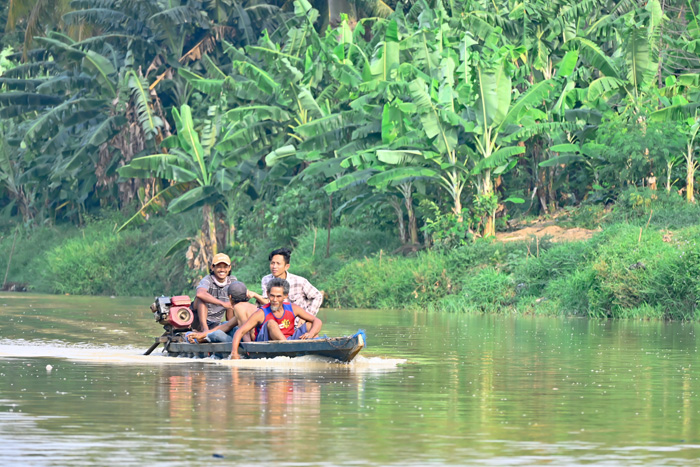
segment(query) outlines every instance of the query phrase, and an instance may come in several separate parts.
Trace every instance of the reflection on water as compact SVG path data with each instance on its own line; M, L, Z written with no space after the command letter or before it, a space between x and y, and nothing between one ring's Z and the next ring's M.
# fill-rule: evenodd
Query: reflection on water
M329 335L352 334L359 328L367 329L369 347L350 365L311 357L240 361L194 360L142 354L159 330L146 311L149 299L119 300L11 294L0 296L0 435L4 464L68 465L139 464L176 465L215 462L243 464L276 463L415 465L436 464L509 465L523 464L690 465L700 456L700 373L697 350L698 324L427 314L421 313L322 310L324 329Z
M168 382L158 387L160 391L156 396L158 400L168 401L168 423L179 425L192 423L192 412L200 412L197 423L206 426L232 427L236 426L255 427L265 427L268 436L272 436L279 441L293 440L294 432L285 428L302 424L309 425L312 430L317 429L320 418L321 396L321 387L317 381L318 375L306 374L306 379L299 380L268 372L253 372L235 367L215 373L184 369L172 365L163 373Z

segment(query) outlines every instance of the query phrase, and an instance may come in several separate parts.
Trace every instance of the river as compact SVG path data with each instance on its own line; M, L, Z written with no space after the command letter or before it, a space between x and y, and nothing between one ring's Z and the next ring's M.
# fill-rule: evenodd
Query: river
M320 310L326 335L343 335L366 329L368 347L349 365L309 357L260 361L196 360L141 354L162 331L148 310L150 299L58 296L2 293L0 303L0 465L215 465L459 465L696 465L700 456L700 360L697 353L699 324L637 321L594 321L586 319L445 314L398 311Z

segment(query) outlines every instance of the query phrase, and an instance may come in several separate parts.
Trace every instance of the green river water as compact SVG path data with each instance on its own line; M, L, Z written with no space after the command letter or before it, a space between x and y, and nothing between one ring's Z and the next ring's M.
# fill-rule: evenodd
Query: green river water
M366 329L368 346L352 364L340 364L308 357L259 361L196 360L141 354L162 330L152 319L148 298L120 298L70 297L5 293L0 296L0 465L313 465L700 465L700 360L697 352L699 324L632 321L594 321L582 319L416 313L401 311L321 310L325 334L343 335Z

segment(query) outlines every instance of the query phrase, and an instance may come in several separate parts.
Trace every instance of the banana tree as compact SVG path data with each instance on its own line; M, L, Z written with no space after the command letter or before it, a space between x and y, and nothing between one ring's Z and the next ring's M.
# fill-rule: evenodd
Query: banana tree
M553 54L546 59L552 69L549 74L552 87L549 97L543 100L543 105L539 108L530 110L523 116L521 124L524 130L520 131L521 141L530 138L524 142L530 156L527 158L532 176L532 199L538 198L542 211L547 214L556 208L556 186L568 177L563 164L552 163L548 160L556 159L559 152L554 147L555 145L577 141L585 136L579 123L586 122L583 128L592 129L598 123L600 115L595 109L585 106L579 97L584 93L577 86L574 78L577 73L576 66L579 60L579 50L569 50L560 58ZM541 131L543 127L547 131Z
M478 179L477 186L479 196L483 197L490 209L484 228L484 236L495 236L495 212L497 204L493 199L495 195L492 177L513 167L512 157L525 152L525 147L516 143L520 140L537 132L538 126L536 122L524 118L530 108L539 106L552 89L551 80L543 80L531 86L512 103L513 86L505 64L498 64L496 68L486 69L477 66L474 76L474 86L477 93L477 100L475 108L475 118L476 124L470 134L475 145L479 158L473 170Z
M617 31L624 39L619 50L611 56L603 50L599 44L586 37L576 37L569 40L566 45L570 50L577 49L590 66L598 70L601 76L591 80L588 84L587 92L589 101L594 101L600 97L608 99L624 98L627 107L623 112L628 111L632 119L637 119L642 111L646 100L651 96L660 68L660 57L658 48L660 28L665 18L659 0L649 0L643 8L637 8L629 12L625 22L617 26ZM589 33L593 34L596 30L597 24L590 28Z
M16 207L25 224L29 224L36 214L33 204L40 184L33 180L24 154L11 148L8 142L14 129L10 122L0 122L0 187L3 198L9 199L9 211Z
M455 85L457 77L455 58L458 54L443 39L443 34L461 44L471 40L468 36L460 42L459 31L449 29L444 11L439 3L435 9L423 10L421 28L401 17L388 21L381 46L377 48L367 72L363 74L364 82L360 88L378 91L374 96L366 96L376 107L377 129L382 139L373 144L382 163L397 165L389 170L396 174L402 171L412 172L421 177L426 176L425 171L430 171L429 178L438 183L448 192L452 200L452 210L458 220L462 221L462 194L469 176L466 166L467 156L464 146L459 144L458 135L464 124L468 125L458 113L461 105L455 97ZM408 210L412 184L395 183L394 179L391 183L379 185L400 187ZM409 225L416 221L410 210ZM414 231L412 240L418 238ZM402 38L399 29L404 31Z
M7 6L7 21L4 28L8 32L14 31L18 23L23 23L25 31L24 35L23 52L23 58L26 61L29 50L35 37L40 36L43 31L52 29L61 23L61 17L63 13L70 10L70 0L56 0L52 1L38 0L26 0L22 1L11 1Z
M212 257L218 252L217 230L214 212L217 205L226 203L227 198L231 192L246 187L239 173L217 143L222 126L215 108L212 112L211 119L204 124L200 132L196 131L191 109L188 105L184 105L179 109L173 108L173 117L176 127L176 134L164 140L161 146L168 152L135 158L127 165L118 170L122 177L150 178L155 177L169 180L171 185L158 193L131 218L120 229L143 217L157 202L169 199L168 211L174 213L184 212L201 207L203 219L201 235L192 243L198 254L192 261L192 266L201 269L206 269L211 262Z
M400 110L398 118L392 119L402 125L401 135L411 143L402 145L398 139L391 143L391 149L419 150L439 174L437 178L452 200L452 211L458 221L462 222L462 194L474 176L481 205L489 206L483 234L489 236L495 234L494 215L497 207L492 177L511 169L516 161L512 157L525 152L516 132L523 133L524 116L531 107L539 106L552 87L548 80L532 84L515 102L511 102L515 88L511 82L517 68L514 63L524 55L525 48L509 45L497 28L486 27L465 31L465 26L479 24L475 14L462 15L465 21L451 19L440 6L421 15L423 28L409 30L409 36L401 40L409 63L400 66L398 75L410 79L406 93L413 108L408 108L399 96L394 103ZM530 127L535 123L527 122Z
M695 157L695 153L697 149L696 141L700 127L700 119L696 114L695 118L688 119L685 123L684 133L687 139L686 151L684 155L686 164L686 198L689 203L694 203L695 199L694 194L694 184L695 176L698 166L698 162Z
M700 107L700 74L685 74L678 77L668 77L665 81L666 87L660 91L661 95L659 100L666 106L650 114L650 121L668 122L673 121L679 122L683 133L686 137L686 148L683 155L686 163L686 197L688 202L694 202L694 179L698 164L695 158L696 142L700 125L699 111Z
M117 100L119 78L114 59L82 47L67 36L52 32L49 37L36 39L50 59L5 70L0 80L0 86L5 85L12 91L0 93L0 117L15 121L22 142L13 149L25 154L28 163L36 165L34 173L49 181L42 189L46 198L46 205L53 211L68 206L79 217L100 181L99 153L92 144L103 137L110 139L118 130L119 122L108 118L113 101Z

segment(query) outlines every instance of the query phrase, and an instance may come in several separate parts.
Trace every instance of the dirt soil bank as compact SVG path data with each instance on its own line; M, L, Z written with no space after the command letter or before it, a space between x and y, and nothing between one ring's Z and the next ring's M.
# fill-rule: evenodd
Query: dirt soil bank
M550 237L553 242L577 241L586 240L592 237L598 231L581 228L573 228L567 229L557 225L555 221L544 221L524 226L514 231L506 232L498 232L496 235L497 240L502 242L517 241L525 241L530 240L533 236L541 239L546 236Z

